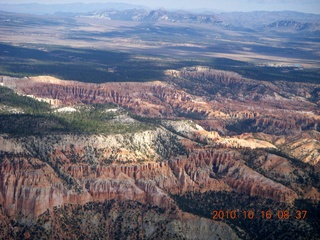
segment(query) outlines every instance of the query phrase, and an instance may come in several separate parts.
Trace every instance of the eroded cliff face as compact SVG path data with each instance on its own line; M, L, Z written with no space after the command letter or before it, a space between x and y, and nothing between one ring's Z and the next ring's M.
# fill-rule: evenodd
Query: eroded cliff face
M213 221L209 219L197 217L190 214L184 213L177 209L164 209L148 204L144 204L134 201L127 201L121 202L112 200L101 203L97 202L93 202L82 205L66 205L61 208L55 208L47 211L40 216L36 224L24 229L15 228L13 231L6 228L8 219L0 219L1 233L9 239L15 239L19 238L26 239L33 239L40 236L46 239L55 239L59 238L74 239L82 238L89 239L157 239L239 239L232 229L226 223Z
M184 69L175 72L167 71L168 80L179 85L179 89L170 83L159 82L137 83L116 83L92 84L73 81L65 81L46 76L25 78L21 79L0 76L0 82L22 94L29 95L54 103L66 104L93 103L115 103L120 106L128 108L134 113L146 116L168 118L195 117L200 125L204 126L208 130L216 130L223 134L248 132L262 132L280 135L285 134L296 134L305 130L317 130L320 125L319 109L317 104L310 100L316 85L312 84L275 82L274 83L250 80L233 73L198 67L192 70ZM228 128L229 124L236 127ZM183 90L181 88L187 89L189 93Z
M319 166L320 158L320 151L319 153L320 145L320 135L318 131L313 130L311 131L304 131L300 133L292 135L286 136L274 136L270 134L259 133L251 134L245 134L249 138L260 139L267 142L271 143L279 149L284 152L289 156L314 166Z
M312 84L294 84L255 82L235 74L198 67L167 72L168 79L178 85L163 82L90 84L71 81L65 81L50 77L16 78L0 77L0 82L21 94L28 95L50 102L54 107L93 103L114 103L139 115L159 118L156 127L150 130L131 133L102 135L71 133L39 134L35 136L16 137L4 134L0 136L0 223L14 238L23 234L24 238L33 238L39 231L36 226L48 237L54 229L58 235L73 238L79 236L72 231L81 214L84 228L91 226L92 230L80 232L89 238L95 238L99 228L109 233L109 239L129 231L132 238L191 238L201 235L205 239L220 237L224 239L237 238L235 234L240 228L231 229L228 225L182 212L174 196L222 193L237 194L255 199L267 199L286 206L293 206L296 200L307 199L316 202L320 200L319 169L319 108L309 98L314 90ZM34 227L23 231L18 227L14 231L11 221L21 224L30 224ZM133 233L131 226L125 218L132 219L138 218L135 227L138 233ZM102 215L96 209L107 206L107 210ZM130 204L135 204L138 211L133 210ZM220 83L225 87L215 89ZM294 88L291 92L286 92L288 88ZM122 227L116 231L119 222ZM196 81L204 81L203 86ZM102 221L106 224L96 224Z
M160 155L153 161L136 162L116 161L115 159L126 159L125 152L130 152L130 145L127 146L128 151L122 151L121 155L114 158L109 152L119 152L126 140L117 136L89 136L85 137L74 135L59 135L55 136L12 139L20 148L20 152L11 152L7 145L1 149L0 202L8 216L14 216L21 214L28 219L35 219L48 209L66 204L83 204L94 201L102 201L115 199L120 201L133 200L143 203L148 203L165 208L169 208L175 205L169 194L183 194L187 192L226 191L234 191L252 196L268 198L281 202L291 202L305 193L285 186L266 177L250 167L243 158L240 150L232 149L208 149L194 148L192 152L186 150L185 154L168 159L162 159ZM154 130L156 132L138 133L130 138L134 140L131 144L136 144L137 139L145 143L145 149L141 148L141 152L156 154L153 138L164 130ZM2 136L6 141L10 141L9 137ZM157 146L162 143L156 141ZM284 176L288 174L279 172Z

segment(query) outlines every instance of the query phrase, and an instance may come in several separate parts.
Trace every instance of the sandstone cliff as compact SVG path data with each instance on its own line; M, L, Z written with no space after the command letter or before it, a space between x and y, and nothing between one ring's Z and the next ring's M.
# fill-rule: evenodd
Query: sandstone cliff
M82 134L78 132L63 133L59 132L20 136L0 134L0 225L4 229L1 234L11 233L12 238L35 238L41 231L48 238L63 237L76 239L75 226L92 227L79 232L88 238L100 238L99 231L108 232L108 238L114 238L122 233L137 239L152 238L177 238L226 239L231 235L234 240L244 232L245 225L211 221L212 198L204 199L207 207L204 213L195 212L196 216L182 212L181 203L175 200L177 196L190 196L194 200L201 196L218 196L222 193L228 196L243 196L252 199L270 201L277 206L294 209L298 201L318 202L320 198L319 171L319 110L316 104L309 99L316 86L311 84L274 82L256 82L233 73L198 67L167 71L168 82L90 84L63 80L45 76L19 79L2 76L0 82L19 93L50 102L53 108L70 106L77 111L78 106L96 103L113 103L141 116L158 118L152 129L121 134ZM128 125L145 120L126 117ZM120 119L105 120L108 124ZM289 93L287 88L294 88ZM102 214L98 209L104 209Z
M176 82L189 90L189 92L177 89L173 84L160 82L136 83L117 83L91 84L72 81L65 81L45 76L19 79L0 76L0 82L22 94L29 95L54 103L58 101L62 104L97 103L115 103L123 107L129 108L134 113L152 117L173 118L190 117L195 119L208 130L214 129L224 134L228 133L226 126L230 125L239 126L228 130L238 132L262 132L276 134L295 134L305 130L317 130L320 122L319 111L316 104L310 102L308 97L316 86L313 84L291 83L290 87L296 90L287 92L288 85L281 82L274 83L266 82L257 82L253 80L243 78L233 73L211 70L196 69L191 71L181 70L177 76L169 71L170 81ZM195 84L202 79L203 74L207 74L207 80L199 86ZM216 88L218 92L211 94L208 90ZM231 92L219 92L223 90L235 89ZM218 88L218 84L224 84L223 88ZM191 81L193 79L198 81Z
M0 196L1 205L9 216L13 216L19 213L30 219L36 218L48 209L70 203L81 204L93 201L101 201L115 199L122 200L134 200L144 203L149 203L166 208L175 205L169 195L198 191L202 192L211 191L231 190L254 196L269 198L279 201L289 202L299 197L297 193L283 185L275 182L258 173L246 165L239 151L215 149L207 150L195 149L189 155L173 157L169 160L161 160L161 156L158 157L160 161L135 163L106 162L111 156L109 151L120 149L126 140L120 138L112 143L112 137L94 136L84 138L74 135L51 136L44 139L40 137L13 139L20 146L21 152L12 153L7 147L1 149ZM140 133L132 137L148 143L156 133ZM153 151L154 146L150 144L144 151ZM76 144L70 146L70 142Z

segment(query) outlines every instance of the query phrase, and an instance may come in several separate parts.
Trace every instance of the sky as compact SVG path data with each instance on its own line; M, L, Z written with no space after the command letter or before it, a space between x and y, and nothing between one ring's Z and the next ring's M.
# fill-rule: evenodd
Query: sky
M247 11L262 10L275 11L290 10L311 13L316 13L320 14L320 0L118 0L112 0L108 1L104 0L9 0L0 0L0 4L13 3L41 3L45 4L68 3L78 2L89 3L100 2L104 3L108 2L127 3L142 5L152 8L160 8L162 7L168 9L182 9L186 10L195 9L209 9L228 11Z

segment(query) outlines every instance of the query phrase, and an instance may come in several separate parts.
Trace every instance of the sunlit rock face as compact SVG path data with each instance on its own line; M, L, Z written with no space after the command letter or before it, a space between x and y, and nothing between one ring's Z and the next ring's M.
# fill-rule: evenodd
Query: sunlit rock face
M319 173L320 148L318 103L309 101L315 86L311 84L274 82L256 82L233 73L214 70L203 67L196 67L192 69L170 70L166 72L168 82L90 84L73 81L65 81L46 76L19 79L1 76L0 82L19 93L49 102L57 112L70 113L78 110L77 106L96 103L113 103L138 115L157 119L157 126L150 130L123 134L96 134L60 133L18 137L4 134L0 135L0 201L3 231L7 231L10 220L29 224L39 220L44 234L56 228L60 235L68 237L61 220L76 216L82 214L84 226L96 227L92 222L107 221L97 209L105 206L111 220L101 227L109 229L110 238L115 237L113 229L120 221L125 229L132 227L128 221L117 219L122 213L129 218L137 218L138 237L156 236L159 231L169 238L197 236L209 239L213 236L225 239L237 239L236 231L227 224L184 212L174 197L189 194L221 193L238 194L262 201L266 199L287 206L293 206L297 200L310 200L315 202L320 200L319 185L315 178ZM201 86L185 79L198 79L204 76L210 81ZM126 116L124 122L131 124L139 121ZM147 215L139 215L130 204L136 204L135 208ZM38 231L34 229L24 235L33 234ZM145 224L139 225L143 218L147 219ZM72 221L65 225L71 228ZM226 88L217 88L222 84Z

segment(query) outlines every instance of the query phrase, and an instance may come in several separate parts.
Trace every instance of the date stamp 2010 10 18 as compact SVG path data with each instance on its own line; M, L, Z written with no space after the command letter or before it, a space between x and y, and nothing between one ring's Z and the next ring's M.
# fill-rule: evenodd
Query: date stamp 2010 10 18
M212 213L213 217L211 217L215 220L222 220L247 219L251 220L256 219L265 219L269 220L273 219L284 220L293 219L302 220L306 218L307 216L307 210L296 210L292 211L288 210L281 210L273 211L269 210L257 212L252 210L213 210Z

